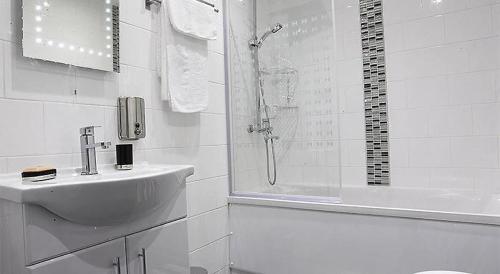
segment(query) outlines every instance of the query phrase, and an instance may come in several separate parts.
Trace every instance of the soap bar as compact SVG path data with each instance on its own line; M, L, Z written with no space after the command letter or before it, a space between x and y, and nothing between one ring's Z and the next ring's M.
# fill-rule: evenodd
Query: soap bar
M24 169L22 173L22 177L23 181L35 182L48 180L53 179L56 177L57 171L55 168L48 166L34 166L36 167L31 167Z

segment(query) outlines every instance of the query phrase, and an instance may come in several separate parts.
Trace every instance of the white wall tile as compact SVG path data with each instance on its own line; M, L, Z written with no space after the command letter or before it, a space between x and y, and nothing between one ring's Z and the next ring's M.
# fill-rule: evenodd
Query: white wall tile
M494 72L489 71L479 72L453 75L449 76L450 104L455 104L487 103L496 101Z
M476 40L469 42L466 46L469 53L470 59L470 71L476 71L497 69L500 68L500 37L491 37L493 38L482 39Z
M208 76L209 81L216 83L223 84L225 83L224 62L224 55L217 53L213 52L209 52L208 57L208 67L209 71Z
M389 151L390 153L390 161L391 167L408 167L409 165L409 140L407 139L390 139L390 143L389 141L390 147Z
M458 189L474 189L474 173L472 169L458 168L432 168L430 172L430 187L433 188Z
M404 45L405 49L421 48L426 47L438 45L443 44L445 36L445 31L444 16L434 16L430 17L408 22L404 24Z
M337 68L336 74L338 81L338 85L341 87L345 86L360 85L362 84L362 68L362 59L354 59L350 60L341 61L337 62Z
M228 207L223 207L188 219L188 230L189 250L193 251L209 244L228 235Z
M404 81L392 81L387 83L387 98L389 109L397 109L406 108L408 104L408 96L407 91L405 87Z
M428 188L430 183L430 172L428 168L399 168L393 167L395 168L391 168L391 185L398 187L411 187L424 188Z
M411 139L409 142L409 167L449 167L451 164L451 151L450 142L449 138L423 138L419 139Z
M482 7L478 8L472 9L445 15L446 41L449 42L464 41L486 37L492 34L492 15L489 7Z
M388 80L391 81L400 80L410 78L429 77L454 73L466 72L468 70L469 60L469 56L467 50L463 46L451 44L445 46L426 48L389 54L387 57L387 62Z
M4 58L4 43L0 41L0 98L4 97L5 95L5 84L4 79L5 81L4 73L4 63L5 65Z
M389 128L390 136L393 138L424 137L428 136L429 130L429 112L425 109L407 109L401 110L397 109L395 110L391 110L389 120Z
M404 38L404 25L402 24L389 24L391 25L386 25L384 28L384 36L386 45L386 52L391 53L400 51L405 49Z
M339 115L340 131L340 137L343 139L363 139L365 135L364 124L364 115L361 113L345 113Z
M155 48L156 44L154 39L154 35L149 31L126 23L120 23L120 62L127 65L139 67L153 70L156 69L155 57L156 53Z
M35 156L15 157L7 158L6 172L12 173L16 172L16 173L20 172L25 168L32 166L41 165L45 165L54 167L58 169L61 168L67 168L73 166L72 157L74 157L70 154L62 154L58 155L53 155Z
M227 205L227 200L229 188L229 178L226 176L221 177L211 178L193 182L187 183L188 209L188 216L198 215Z
M474 181L477 192L490 195L493 194L500 194L500 169L479 169L475 175Z
M212 114L202 113L200 116L200 133L199 131L200 136L199 145L216 145L227 144L226 118L226 116L221 114Z
M366 167L342 167L341 169L341 173L342 185L351 186L366 186L367 184L367 172Z
M75 85L74 76L74 69L66 65L49 62L22 57L21 50L21 45L8 42L4 42L4 60L6 97L16 99L28 99L50 101L73 102Z
M362 139L358 140L341 140L341 162L343 166L357 166L366 167L366 141Z
M472 118L472 110L470 106L453 106L449 107L439 107L431 109L429 115L429 136L461 136L472 135L473 131Z
M454 138L451 138L451 143L452 165L455 167L464 167L487 168L498 168L498 142L497 137L458 137Z
M0 40L2 40L20 43L22 35L21 33L22 27L22 1L10 0L4 0L0 2Z
M0 133L0 139L3 143L0 147L0 155L5 156L37 155L44 153L44 137L43 104L36 102L5 100L0 100L0 117L4 117L0 121L0 127L4 129Z
M105 121L104 108L99 106L76 105L61 103L44 103L45 110L43 116L45 123L44 131L45 135L45 146L47 153L51 154L68 153L79 153L80 149L79 128L87 126L105 126ZM96 141L104 141L103 139L105 128L96 128Z
M341 112L352 113L364 113L364 100L363 87L360 85L353 85L351 86L344 86L338 88L339 98L339 109Z
M208 42L208 46L209 50L220 54L224 54L224 44L223 13L222 8L220 4L216 4L218 7L220 11L219 12L216 16L217 16L217 39L215 40L211 40Z
M481 104L472 106L473 118L474 131L474 135L500 135L500 105L496 103L491 104Z
M205 269L210 273L216 273L223 268L229 265L229 236L219 240L191 253L190 256L190 263L191 267L201 267Z
M492 5L492 9L493 27L493 32L496 34L500 34L500 19L499 14L500 16L500 5L494 5L493 7Z
M405 81L405 86L408 96L408 107L411 108L423 107L432 106L444 106L449 104L449 93L447 77L445 76L436 76L438 77L433 77L413 79L409 79Z
M0 158L0 173L3 173L7 172L7 159L5 158Z
M125 65L120 66L119 83L119 96L141 97L145 99L146 108L150 108L153 107L152 96L155 91L154 89L158 87L155 83L157 77L157 73L148 69L146 69ZM116 105L116 99L115 97L114 105ZM155 97L155 101L159 99Z
M167 111L157 110L153 109L148 111L146 115L150 117L148 124L152 125L147 128L148 133L148 147L151 148L181 147L188 146L199 145L200 135L200 114L184 114Z
M107 105L112 106L116 106L116 102L119 92L118 80L119 76L113 72L105 72L81 68L76 68L76 79L75 88L77 91L76 102L82 104Z
M202 112L208 113L226 114L226 98L225 85L220 84L211 82L210 81L208 85L209 87L209 104L207 110L206 110Z
M195 166L195 174L187 179L189 182L206 178L222 176L229 174L228 173L227 145L222 145L220 146L205 146L195 147L177 148L163 149L147 150L147 160L153 163L176 164L191 164Z
M129 24L149 30L153 30L153 24L152 26L153 17L157 15L154 13L154 7L150 10L146 9L145 3L144 1L130 0L120 0L120 21L125 22Z

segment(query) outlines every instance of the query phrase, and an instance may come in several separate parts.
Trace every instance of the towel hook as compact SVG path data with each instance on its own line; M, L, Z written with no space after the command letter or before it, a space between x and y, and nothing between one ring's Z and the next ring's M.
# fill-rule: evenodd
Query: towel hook
M153 4L157 4L160 5L162 4L162 0L145 0L145 4L146 8L151 8L149 7ZM212 7L217 14L219 12L219 8L218 10L213 3L208 2L204 0L194 0L207 5Z

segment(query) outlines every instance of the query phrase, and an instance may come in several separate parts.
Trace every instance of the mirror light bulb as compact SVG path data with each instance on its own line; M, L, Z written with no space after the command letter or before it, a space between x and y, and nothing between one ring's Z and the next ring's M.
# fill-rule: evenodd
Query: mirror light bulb
M111 54L107 54L106 56L107 58L111 58Z
M65 46L65 44L63 43L59 43L58 46L60 48L64 48Z
M91 49L87 52L92 55L93 53L94 55L94 51Z
M42 4L46 7L49 7L51 5L46 1Z
M70 45L69 48L69 50L73 51L75 48L73 45Z
M41 11L42 10L42 6L40 5L36 5L35 8L37 11Z
M79 51L82 52L86 51L85 50L85 48L81 47L80 47Z
M52 40L48 40L50 41L47 41L47 45L52 46L53 45L53 41Z
M36 37L35 42L39 44L42 43L42 39L41 38L37 38Z
M38 22L42 21L42 17L40 16L35 16L35 20Z
M42 28L38 26L35 28L36 33L37 32L42 32Z
M106 29L107 31L111 31L111 27L107 26Z
M105 11L107 13L111 13L111 9L110 8L106 8Z
M103 53L102 52L98 52L98 56L102 56Z
M107 46L106 44L106 48L109 49L111 48L111 45L108 44Z

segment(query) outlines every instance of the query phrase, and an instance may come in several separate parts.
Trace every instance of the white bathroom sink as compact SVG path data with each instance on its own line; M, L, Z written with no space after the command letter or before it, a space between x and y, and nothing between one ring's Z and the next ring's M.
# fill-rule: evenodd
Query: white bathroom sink
M0 199L21 203L38 205L67 220L79 224L97 226L110 226L128 222L149 214L169 202L167 197L171 197L168 192L170 184L184 184L186 178L194 173L194 167L182 165L157 165L141 164L128 171L119 171L110 166L100 166L98 175L80 175L79 169L72 169L58 170L57 178L49 181L34 183L23 182L19 174L0 175Z

